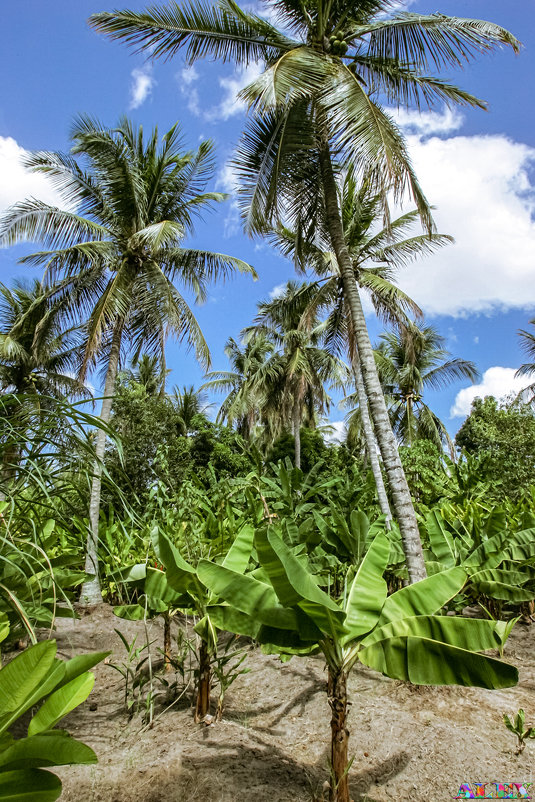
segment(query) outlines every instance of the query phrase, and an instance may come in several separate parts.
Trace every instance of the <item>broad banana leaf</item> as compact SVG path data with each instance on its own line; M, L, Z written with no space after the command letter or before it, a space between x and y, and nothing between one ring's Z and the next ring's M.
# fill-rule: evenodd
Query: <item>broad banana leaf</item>
M201 581L215 596L222 599L241 612L251 617L260 624L270 624L281 629L292 630L297 630L297 618L294 611L281 606L272 587L255 579L249 574L244 575L206 560L199 560L198 574Z
M53 732L46 734L33 736L15 741L9 748L0 753L0 789L3 785L4 772L19 769L25 769L74 764L93 764L98 762L97 756L91 748L69 736Z
M33 646L20 654L0 670L0 733L4 731L24 712L53 690L63 678L66 670L65 664L61 661L55 661L56 641L44 641Z
M298 605L314 622L322 632L336 638L344 634L344 626L345 612L323 591L318 586L314 578L272 529L266 533L257 532L256 545L260 562L267 574L283 607L292 607ZM274 622L265 622L274 626L279 626Z
M242 528L233 543L222 564L226 568L233 570L239 573L244 573L248 565L252 553L254 538L254 527L249 524L245 524Z
M477 592L498 600L507 601L518 604L533 599L535 594L534 590L529 590L518 587L531 579L528 575L518 571L509 571L497 569L488 569L474 573L470 577L470 584Z
M10 628L8 616L4 613L0 613L0 644L8 636Z
M514 666L474 652L424 637L400 636L395 638L388 637L360 650L358 656L362 663L394 679L402 680L421 685L447 685L454 684L495 689L510 687L518 683L518 671Z
M63 678L55 687L56 690L61 688L72 680L88 671L111 654L110 650L105 652L96 652L78 655L66 661L60 661L65 668L65 672Z
M167 580L170 587L179 593L189 592L192 587L199 591L195 569L184 560L177 549L165 534L157 529L152 532L152 538L153 546L158 557L165 567Z
M448 601L461 591L466 581L467 576L465 570L461 567L455 567L448 570L432 576L397 591L386 599L378 622L379 626L394 620L411 616L426 615L432 615L442 608Z
M383 574L388 564L390 549L390 543L385 533L376 535L365 556L352 583L346 603L346 618L345 625L349 634L344 640L349 641L358 637L371 630L377 623L387 596L387 584L383 578Z
M442 517L437 510L430 512L426 520L427 530L430 542L431 550L438 563L442 564L443 568L449 568L454 566L456 562L456 552L453 538L451 534L445 526Z
M87 672L82 674L51 694L30 722L28 729L28 736L36 735L52 728L66 715L86 699L94 686L95 679L94 674Z
M11 771L0 774L1 779L0 786L0 801L5 802L54 802L61 796L62 785L60 779L50 772L39 769L29 769Z
M474 619L445 616L433 615L429 616L416 616L396 620L376 628L361 641L362 648L392 638L410 636L438 641L460 648L478 652L495 649L501 645L503 638L503 623L485 619Z
M227 604L220 604L218 605L209 605L206 609L207 614L213 622L215 627L220 630L242 635L256 639L259 630L261 625L259 621Z

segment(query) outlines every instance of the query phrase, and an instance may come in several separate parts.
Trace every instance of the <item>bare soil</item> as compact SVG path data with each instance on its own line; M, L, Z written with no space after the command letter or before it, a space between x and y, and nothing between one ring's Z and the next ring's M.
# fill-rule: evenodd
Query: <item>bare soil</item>
M251 672L238 678L228 693L223 721L211 725L193 723L190 693L155 720L152 729L145 728L139 715L130 720L123 707L123 685L120 675L108 665L96 666L96 685L89 699L65 720L67 730L94 748L100 759L96 766L58 768L64 784L63 802L230 802L310 802L322 799L324 785L328 779L328 746L330 735L330 711L326 696L326 675L320 658L295 659L285 664L250 647L246 662ZM535 626L517 625L508 642L504 658L518 666L521 678L518 687L498 692L478 689L411 687L357 666L350 678L350 753L354 758L349 777L354 802L397 800L417 802L442 802L457 796L461 782L532 782L535 741L529 742L523 754L515 757L515 738L503 727L502 714L525 708L527 721L535 720ZM78 620L60 619L57 633L58 653L65 658L87 651L113 649L112 661L121 662L125 651L113 628L121 629L129 641L138 632L138 644L146 639L142 623L118 620L104 604ZM161 642L161 626L151 622L149 636Z

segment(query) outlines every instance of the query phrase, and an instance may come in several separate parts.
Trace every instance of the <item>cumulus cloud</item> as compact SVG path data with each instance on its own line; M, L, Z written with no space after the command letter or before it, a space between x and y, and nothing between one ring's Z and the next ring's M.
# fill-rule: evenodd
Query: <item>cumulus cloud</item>
M515 378L516 369L506 367L494 366L484 372L481 383L461 389L457 394L453 405L450 410L450 418L463 417L470 413L472 402L479 397L493 396L498 400L502 400L511 396L515 396L533 381L530 377L523 376Z
M65 208L66 205L62 197L47 178L42 174L33 173L26 170L23 165L23 160L28 152L15 141L12 137L0 137L0 174L2 178L0 182L0 213L16 202L32 197L52 205Z
M202 113L200 105L199 93L196 84L199 79L200 75L194 66L190 66L182 69L176 76L180 92L187 101L187 109L195 116L200 117Z
M433 113L399 115L399 120L408 132L408 145L416 172L429 200L437 208L434 214L439 232L455 236L455 244L444 248L438 253L407 268L400 274L399 283L428 314L460 316L475 312L482 313L535 306L535 221L535 188L531 171L535 162L535 149L502 135L444 136L462 124L459 116L447 111L440 115Z
M259 76L263 71L263 66L259 64L252 64L247 67L237 69L230 77L219 78L219 83L223 91L223 95L219 104L205 113L206 119L212 121L222 120L224 121L237 114L243 113L248 105L237 97L240 91Z
M142 68L136 68L131 71L132 83L130 89L131 98L129 108L136 109L141 106L151 93L156 82L153 77L151 65L147 65Z
M237 234L240 229L240 211L236 195L237 181L233 166L228 160L219 171L216 180L216 189L223 191L230 194L230 201L228 204L228 210L224 222L224 236L228 238Z
M269 298L274 299L280 297L284 294L286 287L286 282L274 286L269 293Z
M337 421L329 421L323 432L326 443L337 444L343 442L347 433L347 428L344 420L339 420Z

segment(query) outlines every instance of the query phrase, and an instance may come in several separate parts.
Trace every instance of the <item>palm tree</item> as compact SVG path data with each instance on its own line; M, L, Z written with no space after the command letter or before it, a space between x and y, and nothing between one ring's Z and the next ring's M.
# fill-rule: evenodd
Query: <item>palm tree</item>
M450 359L450 352L444 348L445 339L432 327L412 323L401 327L396 331L383 333L375 352L378 370L388 402L393 429L402 444L410 445L417 439L428 439L441 449L445 443L454 459L454 447L444 424L423 401L425 388L442 389L457 379L466 378L473 382L478 376L477 368L473 362L457 358Z
M98 30L149 52L153 58L174 55L184 46L189 64L204 56L246 64L261 61L267 66L262 74L241 93L255 110L240 145L237 161L246 227L254 234L273 229L280 220L289 221L303 242L313 239L319 214L323 208L332 248L340 268L348 310L351 315L365 388L403 539L411 582L425 577L425 566L414 508L387 414L349 251L346 246L337 189L337 175L346 170L358 175L369 173L372 184L382 198L386 218L388 192L396 199L410 193L428 230L432 228L431 212L410 164L401 133L376 100L378 95L401 105L431 104L435 101L479 107L486 105L474 96L428 73L431 67L461 66L475 56L509 44L517 53L520 43L502 27L491 23L432 14L395 13L388 17L392 0L359 0L334 4L331 0L313 0L309 3L281 0L266 4L284 26L282 30L258 15L244 11L232 0L221 0L212 7L193 0L187 4L155 7L143 12L117 11L94 14L89 21ZM336 795L339 800L348 799L347 778Z
M16 280L12 289L0 283L0 388L2 392L60 398L89 396L89 390L73 375L78 369L81 356L82 330L79 326L65 327L65 311L62 304L52 298L37 279L29 285Z
M255 382L255 377L266 361L273 353L275 346L264 333L258 333L254 336L250 336L245 344L241 346L233 337L227 340L224 351L231 364L232 371L213 371L206 374L207 381L201 388L228 393L221 406L217 416L218 422L225 422L229 425L236 424L237 431L247 442L251 440L255 427L261 418L261 400Z
M369 182L365 181L358 188L353 176L347 175L340 193L340 201L346 246L352 258L355 280L359 286L367 292L379 318L398 325L409 323L407 312L419 317L423 314L417 304L393 283L396 271L418 257L429 254L453 239L449 236L432 233L405 237L419 216L415 210L405 214L390 223L388 227L377 230L377 223L380 218L381 197L371 191ZM295 233L281 227L272 239L287 258L291 258L302 272L311 267L323 279L318 285L317 295L311 301L310 312L315 313L318 309L328 310L325 345L336 353L347 351L355 380L359 407L359 421L377 490L380 507L389 525L391 513L377 451L377 443L370 414L351 317L348 313L342 277L334 253L329 250L329 232L317 230L315 242L300 242ZM355 433L355 417L351 416L351 430Z
M325 414L331 402L324 386L326 382L340 386L347 380L347 368L338 358L323 347L325 327L314 314L307 314L316 288L313 284L289 281L281 295L271 300L259 303L254 325L245 330L245 336L263 334L279 348L257 371L252 384L253 389L258 389L263 399L264 410L267 415L277 416L282 426L290 424L295 440L295 466L301 468L300 430L304 413L314 426L316 413Z
M535 360L535 333L522 329L518 331L521 341L521 346L531 359ZM531 376L535 375L535 361L522 364L515 374L515 377L527 376ZM535 382L519 392L519 396L533 403L535 395ZM530 325L535 326L535 318L529 321Z
M165 394L165 388L166 376L170 372L161 366L158 354L142 354L135 364L131 366L135 369L130 373L134 381L144 387L146 394L153 396Z
M46 174L65 197L67 209L60 209L32 199L13 205L0 222L0 242L7 246L25 240L42 240L47 250L27 257L22 261L46 265L45 279L50 284L56 282L56 297L68 298L73 314L88 314L86 343L80 376L84 376L90 365L100 361L105 365L104 397L100 417L105 424L109 421L122 349L132 351L135 362L142 351L158 356L164 371L163 351L166 335L171 333L194 348L198 359L208 366L210 353L193 313L174 283L179 280L199 301L205 299L207 283L237 270L253 272L249 265L226 255L182 248L182 241L193 229L194 219L204 208L225 196L204 190L213 172L212 143L203 141L196 152L183 152L178 125L170 129L159 142L157 129L145 142L142 127L136 131L125 117L113 131L87 116L76 119L72 132L73 156L39 151L28 157L28 168ZM82 587L82 599L94 604L102 600L98 575L98 533L102 466L106 437L105 427L97 432L96 461L92 486L86 570L96 578ZM88 163L85 170L74 156Z
M206 412L207 406L206 401L206 397L201 388L196 391L192 385L188 387L184 386L181 391L177 386L173 389L172 400L180 418L183 434L186 435L194 429L194 418L200 415L207 419Z

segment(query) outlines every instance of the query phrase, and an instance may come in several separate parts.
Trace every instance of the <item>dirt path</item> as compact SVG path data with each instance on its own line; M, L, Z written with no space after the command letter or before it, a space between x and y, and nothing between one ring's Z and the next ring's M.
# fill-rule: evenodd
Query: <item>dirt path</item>
M130 721L122 708L122 683L119 674L104 664L96 668L96 686L88 701L66 719L66 729L95 749L101 762L96 766L58 769L64 782L63 802L235 802L310 802L321 799L323 783L328 779L327 756L330 714L325 692L326 678L320 658L296 659L284 664L251 648L246 660L251 672L238 678L228 693L224 721L212 726L194 725L188 699L157 718L153 728L143 730L139 716ZM389 799L416 802L444 802L456 796L462 782L531 782L535 757L535 744L532 740L521 757L513 755L515 740L501 722L503 712L513 713L523 706L528 720L535 720L535 627L517 626L508 643L505 658L519 666L520 682L516 688L492 692L479 689L443 688L414 688L363 669L353 671L350 681L350 753L355 756L350 775L354 802L384 802ZM66 658L83 651L113 649L116 662L125 651L113 629L118 627L130 640L137 631L139 644L144 641L143 625L118 620L105 605L77 622L61 619L57 635L59 653ZM160 626L151 623L150 638L161 638Z

